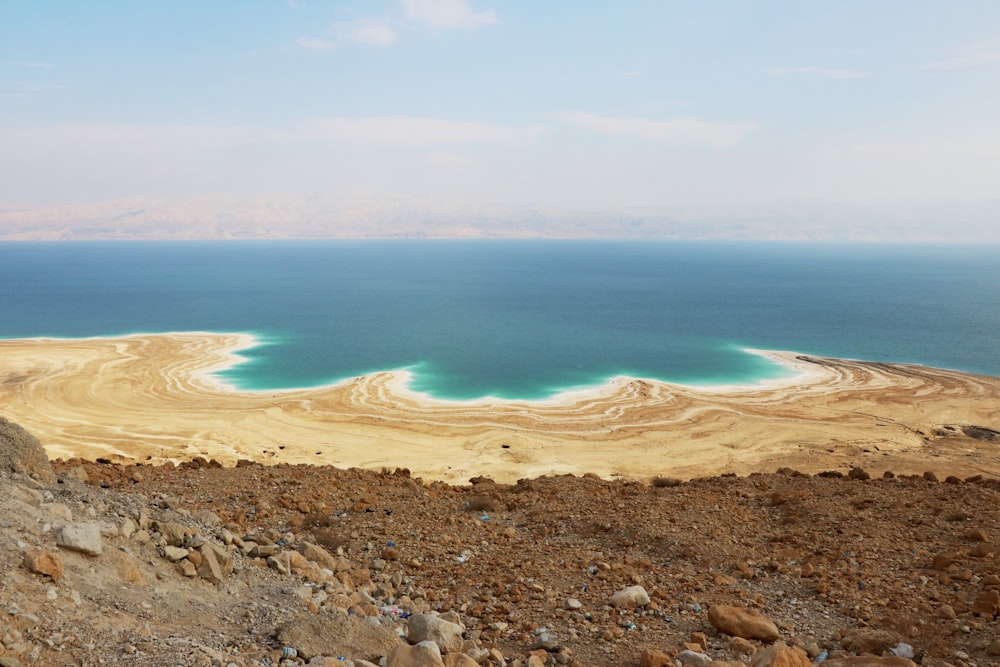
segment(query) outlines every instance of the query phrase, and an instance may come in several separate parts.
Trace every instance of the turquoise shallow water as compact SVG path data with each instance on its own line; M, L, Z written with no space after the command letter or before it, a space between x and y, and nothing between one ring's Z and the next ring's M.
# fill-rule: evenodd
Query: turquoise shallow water
M264 343L246 353L247 361L223 373L224 380L239 387L257 389L315 386L379 370L408 369L414 373L412 388L441 398L466 399L487 396L538 400L564 389L600 384L618 373L692 384L746 383L780 375L785 371L743 348L786 349L812 354L924 364L1000 376L1000 264L997 246L853 245L770 243L540 241L261 241L257 242L0 243L0 337L76 337L187 330L254 333Z

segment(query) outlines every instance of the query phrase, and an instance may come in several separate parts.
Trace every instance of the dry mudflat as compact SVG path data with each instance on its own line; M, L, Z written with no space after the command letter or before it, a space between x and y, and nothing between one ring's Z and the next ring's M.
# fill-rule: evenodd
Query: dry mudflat
M39 437L50 457L158 464L202 457L231 465L244 458L260 462L410 469L414 475L461 484L480 474L504 483L549 474L596 474L604 478L650 479L658 474L686 478L731 472L743 475L785 466L808 472L861 466L879 473L890 467L897 472L1000 476L1000 458L990 440L969 436L1000 430L1000 379L945 370L814 357L786 352L763 353L790 369L790 377L750 387L702 389L621 376L596 389L565 393L543 402L484 400L465 402L438 401L408 391L403 373L376 373L323 388L259 392L236 391L221 385L212 372L231 366L254 340L244 335L185 333L75 340L33 339L0 341L0 403L4 414Z

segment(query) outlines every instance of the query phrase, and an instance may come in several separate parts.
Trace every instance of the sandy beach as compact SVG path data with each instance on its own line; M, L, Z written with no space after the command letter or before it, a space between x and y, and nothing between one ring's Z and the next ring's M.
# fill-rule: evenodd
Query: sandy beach
M685 478L730 472L740 474L786 466L808 472L862 466L871 472L973 474L1000 476L999 442L969 425L1000 431L1000 379L931 368L811 357L788 352L761 352L796 371L794 376L752 387L693 388L642 379L618 378L596 389L566 393L545 401L442 402L407 390L405 373L376 373L324 388L280 391L239 391L221 384L211 373L232 364L253 339L245 335L182 333L89 339L25 339L0 341L0 413L36 434L52 459L76 457L154 463L204 456L232 466L240 458L269 463L323 463L342 467L409 468L414 475L460 483L481 474L504 482L556 472L645 479L659 475Z

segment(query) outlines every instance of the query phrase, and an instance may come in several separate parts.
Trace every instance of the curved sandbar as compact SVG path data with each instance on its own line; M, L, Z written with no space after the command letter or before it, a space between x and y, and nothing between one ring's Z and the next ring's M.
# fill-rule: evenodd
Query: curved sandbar
M1000 379L932 368L810 357L788 352L762 352L796 371L796 376L755 386L702 389L624 377L590 390L570 392L545 401L440 401L406 390L406 373L378 373L322 388L279 391L239 391L223 385L210 373L233 364L239 351L255 344L251 336L235 334L180 333L89 339L29 339L0 341L0 414L36 433L52 458L80 457L156 463L205 456L231 465L240 457L268 463L320 463L348 467L406 467L419 476L461 482L482 474L504 482L553 472L646 478L656 475L687 477L728 472L740 474L786 466L812 472L856 464L873 471L920 472L925 470L1000 476L999 443L965 436L957 426L974 425L1000 431Z

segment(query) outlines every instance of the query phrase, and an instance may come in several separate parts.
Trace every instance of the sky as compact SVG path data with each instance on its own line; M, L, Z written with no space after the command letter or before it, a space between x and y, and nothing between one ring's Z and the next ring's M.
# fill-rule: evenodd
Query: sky
M0 209L90 204L142 196L182 203L208 197L310 196L379 198L460 206L663 211L697 208L741 212L791 205L823 207L865 206L891 212L952 203L1000 215L1000 3L995 0L675 1L403 0L276 0L135 2L0 0Z

